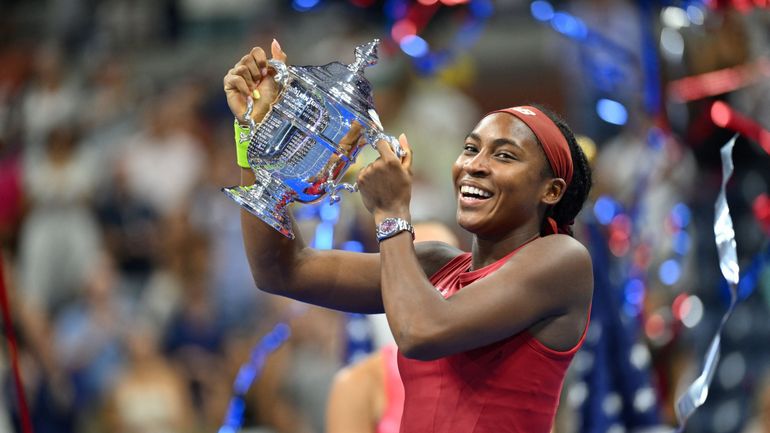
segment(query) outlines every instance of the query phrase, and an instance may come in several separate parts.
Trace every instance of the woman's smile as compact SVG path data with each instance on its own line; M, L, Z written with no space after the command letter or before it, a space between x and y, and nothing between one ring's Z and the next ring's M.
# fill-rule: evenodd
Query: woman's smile
M475 207L485 203L494 196L494 193L485 188L474 185L466 184L460 185L458 197L460 206L467 207Z

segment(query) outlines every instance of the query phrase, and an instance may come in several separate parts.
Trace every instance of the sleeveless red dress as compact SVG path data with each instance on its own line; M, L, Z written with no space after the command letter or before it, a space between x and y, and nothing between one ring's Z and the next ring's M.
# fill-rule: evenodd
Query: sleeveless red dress
M405 358L399 352L398 365L405 391L405 400L401 428L402 433L550 433L567 367L584 340L585 332L576 346L569 351L559 352L546 347L526 330L497 343L430 361L422 361ZM446 299L470 283L498 270L516 251L481 269L467 272L471 264L471 253L465 253L453 259L429 279Z

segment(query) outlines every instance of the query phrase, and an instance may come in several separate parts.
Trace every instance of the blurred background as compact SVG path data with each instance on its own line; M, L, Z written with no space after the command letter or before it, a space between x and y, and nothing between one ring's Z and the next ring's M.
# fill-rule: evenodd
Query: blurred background
M564 115L593 164L595 186L576 226L576 236L592 251L597 285L588 340L573 362L562 397L555 432L642 432L676 425L675 401L700 372L707 347L729 303L729 288L720 274L713 233L714 205L722 179L719 148L737 132L735 173L727 188L741 268L740 302L722 334L722 355L706 405L689 420L686 432L770 432L770 272L768 268L770 225L770 14L767 1L477 0L4 0L0 2L0 242L5 291L10 308L3 311L4 326L13 325L15 346L6 333L1 360L0 432L25 431L22 413L29 412L35 432L213 432L224 423L238 368L250 367L255 380L242 397L243 417L229 418L247 432L322 433L327 393L335 371L387 342L381 320L307 307L257 291L251 279L240 239L239 207L218 190L238 182L230 114L222 90L222 76L253 46L267 47L275 36L293 64L350 63L355 45L380 38L380 63L366 70L382 122L390 134L406 133L416 153L412 218L446 224L466 249L471 238L457 229L449 167L461 150L464 138L485 111L537 101ZM376 251L371 220L354 194L331 208L327 203L294 207L306 239L316 247ZM12 360L17 360L27 408L19 402ZM254 353L269 353L264 364L249 361ZM374 150L363 151L358 167L374 158Z

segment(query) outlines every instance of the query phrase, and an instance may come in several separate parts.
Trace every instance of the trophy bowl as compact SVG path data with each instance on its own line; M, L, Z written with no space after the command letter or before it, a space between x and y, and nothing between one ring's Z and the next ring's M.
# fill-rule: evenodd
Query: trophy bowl
M374 107L371 86L363 74L364 68L377 63L377 46L380 41L376 39L355 48L355 61L350 65L334 62L321 66L290 66L274 59L268 62L276 71L275 79L280 87L279 94L261 123L257 124L250 117L254 101L249 99L245 118L250 120L248 139L247 160L257 179L252 186L235 186L221 189L225 194L260 219L287 237L294 238L287 207L291 202L314 203L329 194L330 205L339 200L338 192L343 189L352 192L357 191L356 185L339 182L367 142L374 147L377 141L383 139L389 142L398 155L404 154L396 139L385 134ZM347 147L339 144L355 123L362 127L362 137L366 140L358 140Z

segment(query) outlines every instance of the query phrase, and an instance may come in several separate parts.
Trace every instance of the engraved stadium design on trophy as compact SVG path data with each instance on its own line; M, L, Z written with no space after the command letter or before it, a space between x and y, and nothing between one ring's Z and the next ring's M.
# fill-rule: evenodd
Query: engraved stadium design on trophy
M245 116L251 123L249 129L248 161L257 178L254 185L223 188L223 192L250 212L289 238L294 238L287 207L290 202L313 203L328 195L331 204L339 200L338 192L343 189L352 192L357 191L356 185L339 182L366 142L373 146L380 139L387 140L398 155L404 154L395 138L384 134L373 104L371 84L363 75L364 68L376 64L378 39L355 48L355 61L350 65L334 62L321 66L288 66L273 58L268 65L276 70L275 80L281 88L278 96L261 123L257 124L250 118L254 100L250 98ZM355 122L363 127L362 135L365 139L344 147L339 144Z

